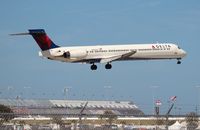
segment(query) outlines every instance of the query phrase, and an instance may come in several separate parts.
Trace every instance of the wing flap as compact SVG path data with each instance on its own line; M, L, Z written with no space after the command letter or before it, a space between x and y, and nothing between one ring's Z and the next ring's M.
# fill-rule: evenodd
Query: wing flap
M122 56L121 55L119 56L115 56L107 58L105 58L101 59L100 63L107 63L118 59Z
M102 58L100 62L101 63L106 63L114 61L118 59L128 58L129 57L137 52L136 50L120 55L118 55L106 58Z

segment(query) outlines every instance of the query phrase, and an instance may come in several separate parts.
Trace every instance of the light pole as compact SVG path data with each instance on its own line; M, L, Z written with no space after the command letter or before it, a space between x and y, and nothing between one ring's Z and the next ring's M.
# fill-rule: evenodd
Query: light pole
M14 87L10 86L7 87L8 93L8 99L11 98L12 98L13 95L12 94L13 90L14 92ZM9 97L9 96L10 96L11 97Z
M153 116L155 113L154 109L155 105L155 100L154 102L155 99L156 89L160 87L158 86L150 86L150 87L152 90L152 106L153 104L152 108L152 112Z
M23 87L24 89L24 99L26 97L27 100L27 98L26 95L27 96L29 91L27 90L31 88L32 87L27 86Z
M197 101L196 110L197 108L196 112L197 116L199 114L200 100L200 85L198 85L194 87L197 88Z
M112 86L104 86L105 91L105 95L107 99L105 100L108 100L109 92L112 88Z
M67 100L67 94L69 91L70 88L71 90L71 87L65 87L63 90L64 96L64 100Z

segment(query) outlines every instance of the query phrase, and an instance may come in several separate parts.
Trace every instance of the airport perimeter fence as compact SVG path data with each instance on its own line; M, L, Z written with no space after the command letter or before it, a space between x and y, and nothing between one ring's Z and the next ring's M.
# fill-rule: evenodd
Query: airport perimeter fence
M73 114L57 113L0 113L0 118L3 117L9 116L20 117L24 117L37 116L41 116L50 117L54 116L71 117L80 117L78 116L87 117L99 117L105 114L83 114L85 113L81 114ZM158 115L148 114L144 115L134 114L114 114L118 117L122 117L139 118L149 118L147 117L152 118L166 118L166 115ZM187 114L182 114L184 115L170 115L167 117L172 118L180 118L178 119L186 118L187 116ZM112 114L110 115L107 114L106 116L112 116ZM200 115L197 115L198 118L200 118Z
M109 124L109 118L114 116L113 115L93 114L54 114L56 113L48 114L36 114L19 113L21 114L13 113L0 113L0 130L14 130L19 128L20 130L29 124L30 130L76 130L74 129L81 130L109 130L113 129L118 130L130 130L128 129L135 130L140 130L144 127L144 130L165 130L166 126L170 126L178 120L179 121L185 121L187 117L187 115L169 115L168 117L169 121L167 123L166 121L166 115L130 115L132 114L124 115L116 115L116 118L111 119L111 121ZM153 127L149 128L145 127L149 125L153 125ZM197 119L199 120L200 116L198 114ZM105 119L102 120L101 117ZM135 128L136 126L137 124L137 128ZM51 125L54 124L54 126ZM190 129L193 130L195 129Z

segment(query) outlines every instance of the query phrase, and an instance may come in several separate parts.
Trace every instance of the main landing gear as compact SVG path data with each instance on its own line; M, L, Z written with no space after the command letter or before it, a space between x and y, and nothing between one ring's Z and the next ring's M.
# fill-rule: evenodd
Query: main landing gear
M96 66L93 62L90 68L92 69L90 70L97 70L97 64ZM112 67L113 66L109 63L108 62L105 66L105 69L111 69Z
M106 69L111 69L112 67L113 66L109 63L108 62L105 66Z
M97 65L95 65L94 62L91 66L91 70L96 70L97 69Z

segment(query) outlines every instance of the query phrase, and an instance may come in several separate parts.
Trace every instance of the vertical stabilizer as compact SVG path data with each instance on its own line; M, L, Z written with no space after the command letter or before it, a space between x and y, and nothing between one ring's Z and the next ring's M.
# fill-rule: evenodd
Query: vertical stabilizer
M50 49L59 47L58 45L54 44L52 40L48 37L44 29L29 29L29 34L32 35L32 36L37 43L43 52L44 51Z

